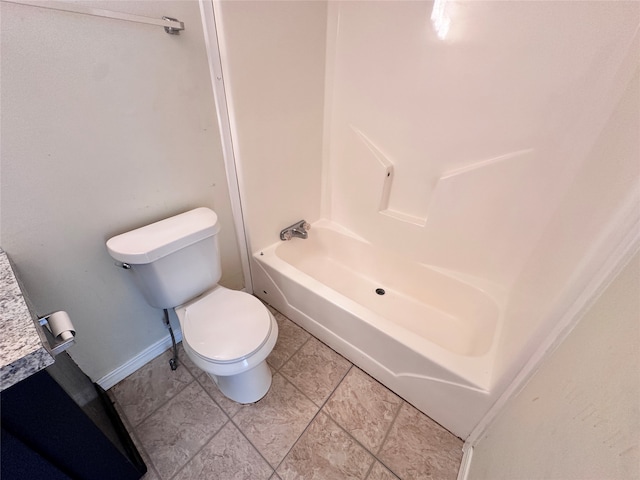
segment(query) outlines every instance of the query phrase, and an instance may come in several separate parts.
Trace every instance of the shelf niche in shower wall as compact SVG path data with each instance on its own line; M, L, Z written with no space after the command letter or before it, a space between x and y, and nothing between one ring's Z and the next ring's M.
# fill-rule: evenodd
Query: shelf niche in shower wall
M360 145L366 147L358 149L366 158L368 165L376 165L374 169L368 168L361 174L367 177L362 179L373 185L378 184L380 189L379 203L377 209L379 213L400 221L423 227L426 225L426 216L417 216L394 209L389 206L390 197L394 181L394 164L388 157L381 152L370 139L354 126L350 125L351 129L357 138Z

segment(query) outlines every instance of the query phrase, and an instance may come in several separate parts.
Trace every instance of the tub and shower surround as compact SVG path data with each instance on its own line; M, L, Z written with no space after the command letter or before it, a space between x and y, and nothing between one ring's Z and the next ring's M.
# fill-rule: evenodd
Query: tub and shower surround
M226 81L234 112L235 150L241 173L244 223L249 234L253 291L463 438L500 396L602 266L620 236L616 224L638 191L637 141L638 5L633 2L516 2L496 6L490 2L450 2L446 12L452 24L445 40L430 28L431 1L361 2L221 2L217 20L223 28ZM313 225L308 239L278 243L279 229L302 217ZM323 244L322 224L339 233L339 249Z

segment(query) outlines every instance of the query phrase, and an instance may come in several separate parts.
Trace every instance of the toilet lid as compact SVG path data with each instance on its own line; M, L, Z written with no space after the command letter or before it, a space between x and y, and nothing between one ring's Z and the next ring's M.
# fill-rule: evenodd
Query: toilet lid
M233 362L248 356L260 348L267 340L271 331L271 320L268 310L258 299L246 293L227 289L223 287L218 287L210 293L187 306L184 312L183 334L187 342L196 353L209 360L222 363Z

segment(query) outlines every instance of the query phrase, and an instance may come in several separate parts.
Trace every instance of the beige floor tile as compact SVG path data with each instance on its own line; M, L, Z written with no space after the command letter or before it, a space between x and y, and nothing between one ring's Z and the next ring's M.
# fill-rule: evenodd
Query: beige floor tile
M322 409L372 453L377 453L402 403L402 399L358 368L354 366L349 372Z
M151 468L147 464L148 469L147 473L140 479L142 480L160 480L160 478L156 472Z
M277 466L302 433L319 408L302 394L289 382L279 374L275 374L271 388L265 397L254 404L242 406L239 412L233 417L233 421L272 466Z
M156 471L152 461L135 433L131 432L130 431L130 435L148 470L142 480L159 480L160 478Z
M168 362L172 355L171 350L168 350L117 384L110 390L113 394L132 426L136 426L145 418L161 405L181 391L194 380L188 369L180 368L172 372Z
M133 427L127 419L121 407L116 401L113 405L121 419L130 437L148 469L147 473L143 476L143 480L159 480L159 476L155 471L151 460L146 452L137 436Z
M364 479L374 459L371 455L346 433L326 415L321 412L316 417L276 471L283 480L303 479L308 480L349 479Z
M137 427L136 432L140 441L151 459L156 470L163 480L167 480L192 458L228 420L227 416L204 391L198 382L194 381L185 389L151 415Z
M306 331L278 312L273 316L275 316L279 329L277 342L273 350L267 359L268 362L276 371L307 341L310 336Z
M391 472L378 461L376 461L368 476L366 480L398 480L398 477Z
M401 479L419 479L439 480L456 479L462 455L462 441L430 419L412 406L404 402L396 419L378 455L379 459Z
M280 372L313 401L319 406L323 404L343 378L351 366L351 363L315 338L311 337L293 357L281 368Z
M173 353L169 350L111 389L109 393L149 468L144 480L233 479L279 480L304 479L338 480L347 479L385 480L427 479L438 480L455 479L462 455L461 441L282 315L273 309L279 326L279 340L268 360L270 367L276 371L271 390L262 400L251 405L241 405L224 397L209 376L193 364L179 343L179 370L171 371L168 362Z
M175 476L173 480L194 480L209 479L232 480L266 480L270 478L273 472L272 468L232 423L228 422L198 454Z
M225 412L230 417L232 417L241 409L242 405L228 398L222 393L209 375L205 372L203 372L198 379L205 390Z

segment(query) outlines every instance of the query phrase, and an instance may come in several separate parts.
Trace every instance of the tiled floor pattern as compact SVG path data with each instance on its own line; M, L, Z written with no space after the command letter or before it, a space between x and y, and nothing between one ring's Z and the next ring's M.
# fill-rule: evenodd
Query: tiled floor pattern
M149 468L145 480L234 479L265 480L315 479L320 480L364 479L368 480L419 479L447 480L456 478L461 459L461 441L355 366L279 313L275 312L279 327L279 339L268 361L274 374L272 387L264 398L252 405L239 405L222 396L210 378L191 363L180 345L180 368L171 372L168 363L172 351L167 351L112 388L110 392Z

